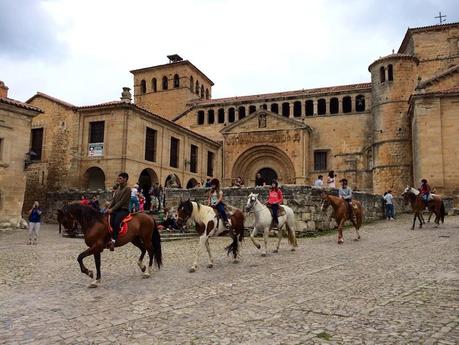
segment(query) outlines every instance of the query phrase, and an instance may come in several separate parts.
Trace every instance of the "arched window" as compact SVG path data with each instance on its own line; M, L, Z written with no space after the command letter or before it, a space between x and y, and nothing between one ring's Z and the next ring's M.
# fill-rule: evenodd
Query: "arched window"
M270 107L271 111L272 112L278 114L279 112L279 107L277 103L272 103Z
M330 114L335 114L339 112L339 103L338 98L334 97L330 99Z
M197 120L198 125L200 125L204 124L204 111L198 111L198 115Z
M239 115L239 120L243 119L244 117L245 119L246 114L246 110L244 106L240 106L238 109Z
M290 115L290 104L288 102L284 102L283 104L282 102L282 115L285 117L289 117Z
M294 103L293 116L296 117L301 117L302 113L301 115L301 102L299 101L297 101L295 102Z
M180 84L180 79L178 74L175 74L174 76L174 80L173 82L174 88L179 88Z
M326 114L326 103L325 99L319 99L318 102L318 115L322 115Z
M201 85L201 90L200 97L203 98L204 98L204 87L205 86Z
M384 66L381 66L380 69L380 81L381 83L385 82L385 70Z
M225 113L223 108L219 108L218 111L218 123L224 123L225 121Z
M364 95L358 95L355 100L355 106L356 112L361 112L365 111L365 99Z
M141 94L145 94L146 92L146 82L145 80L141 80L140 86L140 90Z
M262 105L261 106L262 109L267 110L267 104L264 104Z
M393 66L394 65L390 64L388 66L388 80L391 81L393 80Z
M190 91L193 92L194 92L194 80L192 76L190 78Z
M352 111L352 100L350 96L344 96L342 102L342 109L343 113L348 113Z
M228 121L231 123L235 121L235 108L231 107L230 109L229 107L228 114Z
M167 90L168 88L168 79L165 75L162 80L162 88L163 90Z
M208 110L208 124L214 124L215 120L214 110L213 109L209 109L211 110Z
M249 108L249 114L251 114L255 112L256 112L256 106L254 105L250 105Z
M157 80L158 79L154 78L152 80L152 90L153 92L157 92Z
M199 83L200 82L196 81L195 88L195 92L198 96L199 94Z
M209 99L210 97L209 91L210 90L206 89L206 99Z
M305 105L306 116L313 116L314 114L314 104L313 100L307 100L305 104Z

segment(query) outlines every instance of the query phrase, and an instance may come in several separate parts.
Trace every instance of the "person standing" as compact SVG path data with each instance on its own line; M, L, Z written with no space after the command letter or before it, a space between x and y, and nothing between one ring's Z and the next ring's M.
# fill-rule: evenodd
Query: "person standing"
M391 193L391 190L390 190L386 192L383 198L384 198L385 204L385 211L386 219L389 220L394 220L394 212L393 197Z
M269 192L267 204L271 207L273 219L273 223L274 223L276 227L278 224L278 213L279 205L283 203L283 196L282 192L278 187L278 183L276 180L272 180L271 188Z
M36 245L37 243L38 237L38 233L40 229L41 219L42 210L39 207L39 202L35 201L32 208L28 213L29 217L29 239L27 244L29 245L33 244Z
M138 192L139 194L138 187L139 187L138 184L135 184L133 188L131 188L131 194L129 206L129 212L134 212L139 210L139 205Z
M327 182L329 188L336 188L335 180L336 176L337 176L333 170L328 173Z
M322 188L323 186L323 175L319 175L317 179L314 183L314 187Z
M117 240L120 227L122 220L129 214L129 210L131 194L131 189L127 184L129 176L127 173L123 172L118 175L117 182L118 187L117 188L112 201L109 207L106 212L111 215L110 220L111 225L113 230L113 236L109 244L109 249L113 252L116 240Z
M92 207L99 212L100 212L100 207L99 202L97 196L93 196L92 200L90 202L90 206Z
M255 184L256 188L258 186L265 186L266 184L266 182L262 177L260 173L257 173L256 176L255 180Z
M90 206L90 202L88 198L84 195L81 196L80 204L86 206Z

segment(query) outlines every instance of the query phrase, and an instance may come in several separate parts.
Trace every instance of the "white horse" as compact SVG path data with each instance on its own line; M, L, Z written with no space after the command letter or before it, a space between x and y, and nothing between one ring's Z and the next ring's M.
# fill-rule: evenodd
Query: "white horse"
M245 210L248 212L253 212L255 217L255 224L252 232L250 236L253 243L259 250L262 246L255 240L255 236L258 232L258 230L263 230L264 242L264 249L262 252L262 256L266 256L267 252L267 244L269 232L272 226L272 220L273 220L271 212L266 205L262 204L258 199L258 194L251 193L248 198ZM278 239L277 246L273 253L277 253L278 252L283 233L282 228L283 230L284 224L287 229L289 242L292 247L291 249L293 252L298 245L295 233L295 222L293 210L289 206L282 205L282 207L285 211L285 215L279 216L278 219Z
M217 236L227 230L224 225L222 220L218 221L215 210L211 207L194 202L188 201L181 201L178 207L177 212L178 216L177 221L179 226L184 225L189 218L195 222L197 231L200 236L198 247L197 247L195 260L189 270L191 272L195 272L197 267L201 250L205 247L207 250L209 258L208 268L213 268L213 261L208 240L210 237ZM234 263L238 263L239 246L238 242L242 242L244 231L244 215L240 210L236 209L229 218L230 227L229 232L233 242L225 248L228 254L232 254Z

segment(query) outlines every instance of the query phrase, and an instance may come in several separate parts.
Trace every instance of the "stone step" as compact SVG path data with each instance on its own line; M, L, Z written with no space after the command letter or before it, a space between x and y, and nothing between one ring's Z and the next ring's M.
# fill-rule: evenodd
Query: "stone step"
M176 241L181 240L196 240L196 236L184 236L180 237L161 237L161 241L164 242Z

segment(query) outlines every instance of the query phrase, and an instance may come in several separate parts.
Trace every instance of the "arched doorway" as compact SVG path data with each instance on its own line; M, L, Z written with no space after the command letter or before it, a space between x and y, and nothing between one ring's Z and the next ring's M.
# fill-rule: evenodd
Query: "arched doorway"
M188 182L186 186L187 189L189 189L197 187L199 184L197 180L193 178L191 178Z
M267 167L259 170L257 173L260 173L261 176L266 183L267 185L271 185L272 181L278 179L278 176L274 169Z
M168 175L165 181L165 187L170 188L181 188L181 183L178 177L174 174L169 174L171 175Z
M251 148L242 153L237 159L234 164L231 171L231 179L240 176L247 182L246 186L254 185L256 173L258 172L266 174L267 183L272 182L273 177L277 177L277 180L282 184L291 184L295 183L296 172L292 162L288 156L283 151L276 147L268 145L259 145Z
M84 188L90 190L105 189L105 175L102 169L98 167L90 167L92 168L87 169L83 177L83 184L82 184Z
M157 174L152 170L153 169L147 168L141 171L138 179L139 191L143 194L145 198L145 202L144 209L146 210L150 210L151 206L151 199L150 190L155 183L158 183L158 179Z

